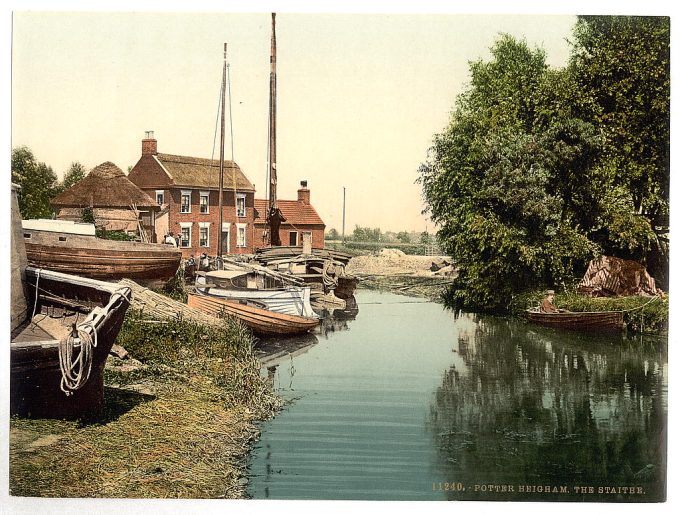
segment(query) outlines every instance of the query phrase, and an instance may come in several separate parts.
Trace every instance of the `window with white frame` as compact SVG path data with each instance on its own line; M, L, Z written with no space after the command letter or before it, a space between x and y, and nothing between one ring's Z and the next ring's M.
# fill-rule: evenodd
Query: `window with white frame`
M155 190L156 200L157 204L159 205L163 205L164 203L164 190Z
M180 223L180 247L185 248L191 247L191 237L192 223L188 222L189 223Z
M181 190L180 213L191 213L191 190Z
M237 239L236 243L237 247L246 247L246 230L247 224L239 224L241 223L235 225L237 225Z
M209 240L209 234L210 222L199 222L199 247L210 247Z
M298 244L298 232L292 230L289 234L289 245L292 246L297 246Z
M246 195L241 193L236 193L236 209L237 217L246 217Z
M199 201L199 209L200 213L205 214L209 213L209 192L207 191L202 191L200 192Z

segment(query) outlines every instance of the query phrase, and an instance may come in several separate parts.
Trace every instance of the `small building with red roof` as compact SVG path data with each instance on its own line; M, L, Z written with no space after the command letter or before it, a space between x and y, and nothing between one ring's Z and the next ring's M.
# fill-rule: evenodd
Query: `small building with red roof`
M301 246L305 235L311 239L312 248L324 249L325 224L310 202L310 191L307 187L307 181L301 181L301 186L298 190L298 200L277 200L278 206L285 220L281 223L279 232L282 246ZM266 220L266 215L268 211L268 201L264 199L255 199L254 203L255 209L255 218L254 222L256 245L260 247L266 246L268 226Z

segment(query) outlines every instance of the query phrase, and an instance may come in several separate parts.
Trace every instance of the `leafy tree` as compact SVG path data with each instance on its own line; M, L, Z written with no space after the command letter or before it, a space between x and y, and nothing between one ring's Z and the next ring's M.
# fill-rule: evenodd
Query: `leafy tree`
M580 17L575 30L574 50L568 68L549 70L542 49L531 49L524 43L504 34L493 44L491 61L472 62L470 87L458 98L447 129L435 137L426 162L420 168L419 180L431 217L439 226L438 238L444 249L455 258L460 270L450 295L453 302L482 309L502 309L516 292L543 284L554 285L564 283L592 256L603 252L640 259L663 256L668 210L669 101L668 18Z
M580 16L574 30L575 40L570 64L576 81L580 117L597 125L603 133L604 147L599 166L606 176L611 208L603 212L598 237L607 252L638 260L651 259L655 275L663 273L668 261L667 231L669 208L670 159L670 19L665 17L601 16Z
M564 177L585 168L588 162L583 156L591 153L598 143L589 126L572 119L568 110L559 112L551 92L556 87L564 87L562 75L549 73L542 50L529 48L525 43L503 34L492 48L492 61L471 63L471 86L459 97L448 128L436 136L427 162L421 166L419 178L432 220L440 226L438 237L445 251L453 256L460 270L451 291L453 302L483 309L499 309L507 305L514 292L543 283L561 282L570 273L576 260L585 260L597 250L574 219L575 207L586 203L579 190L569 194L562 185Z
M337 230L335 228L331 228L326 234L325 239L330 240L335 240L339 239L339 235Z
M402 243L406 244L411 243L411 239L409 233L405 231L402 231L397 234L396 239Z
M57 177L52 168L41 162L37 162L30 148L23 146L12 149L11 159L12 182L19 185L18 202L21 215L23 219L42 218L50 218L54 214L50 204L50 200L56 195L58 186Z
M64 190L68 189L72 186L77 182L83 179L87 174L86 168L81 163L73 161L69 169L65 174L62 182L62 186Z

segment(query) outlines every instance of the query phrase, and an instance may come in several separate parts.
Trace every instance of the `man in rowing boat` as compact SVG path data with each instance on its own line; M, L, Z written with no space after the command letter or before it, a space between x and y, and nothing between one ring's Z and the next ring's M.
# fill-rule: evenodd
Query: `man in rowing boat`
M540 306L540 311L543 313L556 313L560 311L554 304L555 293L554 290L547 290L546 295L542 302Z

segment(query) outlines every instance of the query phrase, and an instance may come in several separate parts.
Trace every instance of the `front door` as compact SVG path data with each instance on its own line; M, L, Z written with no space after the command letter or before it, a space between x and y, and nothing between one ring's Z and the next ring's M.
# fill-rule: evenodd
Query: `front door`
M228 224L223 224L222 232L221 247L221 254L230 254L230 224L226 223Z

